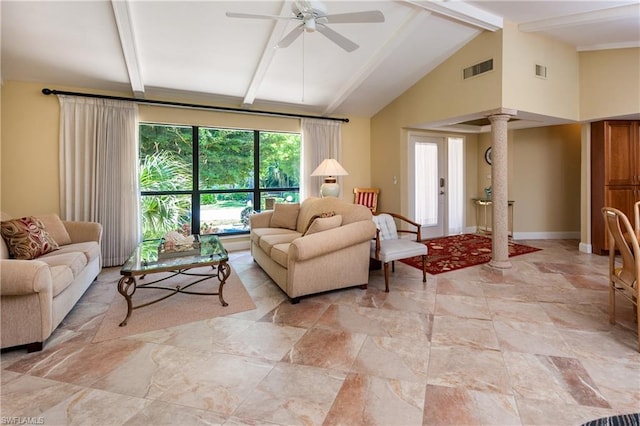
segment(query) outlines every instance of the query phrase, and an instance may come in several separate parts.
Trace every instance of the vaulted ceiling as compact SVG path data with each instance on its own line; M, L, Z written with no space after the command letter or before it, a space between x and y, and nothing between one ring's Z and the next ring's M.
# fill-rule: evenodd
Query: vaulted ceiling
M1 23L1 76L3 80L35 81L45 84L124 92L140 98L158 99L167 97L256 109L296 110L321 115L372 116L482 31L495 31L502 27L504 20L516 23L521 31L541 33L573 45L579 50L603 49L640 46L640 3L636 1L437 1L416 0L392 1L323 1L328 15L379 9L385 17L382 23L327 23L329 27L359 46L350 53L319 32L304 32L286 48L276 46L300 21L292 19L253 19L229 17L226 12L292 17L292 1L104 1L4 1L0 3ZM316 7L318 1L304 2Z

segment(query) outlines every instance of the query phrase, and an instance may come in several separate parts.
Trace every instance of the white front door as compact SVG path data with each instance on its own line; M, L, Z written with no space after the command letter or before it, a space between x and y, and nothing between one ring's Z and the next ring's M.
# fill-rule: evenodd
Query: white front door
M447 188L446 151L445 138L413 134L409 134L409 194L409 211L413 213L413 219L422 225L422 239L439 237L445 235L446 223Z

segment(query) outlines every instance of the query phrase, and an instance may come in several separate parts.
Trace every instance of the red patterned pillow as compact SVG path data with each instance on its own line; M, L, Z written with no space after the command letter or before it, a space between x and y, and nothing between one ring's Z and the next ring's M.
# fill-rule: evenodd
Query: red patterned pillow
M0 231L7 244L9 251L11 257L17 259L33 259L50 252L59 248L57 243L44 228L44 226L41 221L33 217L23 217L23 218L0 222Z

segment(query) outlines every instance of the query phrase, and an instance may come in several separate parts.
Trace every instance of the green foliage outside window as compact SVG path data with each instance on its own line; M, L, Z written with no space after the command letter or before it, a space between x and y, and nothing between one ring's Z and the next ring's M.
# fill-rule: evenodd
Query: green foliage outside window
M170 230L180 230L191 234L192 193L200 203L200 232L235 232L233 228L246 229L246 217L241 217L248 207L258 210L266 198L273 199L277 202L297 202L300 182L300 135L296 134L245 130L208 128L200 127L197 132L197 145L198 188L194 188L194 164L193 127L150 124L140 124L139 129L140 153L140 190L146 193L141 198L143 233L145 239L161 237ZM214 216L219 217L221 211L233 211L234 217L211 219L204 216L216 212ZM259 165L254 164L256 144L253 139L259 135ZM189 192L181 194L171 194L176 191ZM259 176L256 189L256 172Z

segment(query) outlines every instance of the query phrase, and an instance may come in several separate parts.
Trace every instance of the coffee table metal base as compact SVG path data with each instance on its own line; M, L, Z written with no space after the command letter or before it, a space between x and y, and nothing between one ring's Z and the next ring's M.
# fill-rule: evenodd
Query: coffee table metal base
M231 268L226 261L222 261L215 265L210 265L214 271L210 274L189 272L192 268L181 269L168 271L171 275L149 282L142 284L138 283L134 275L123 276L118 283L118 291L125 299L127 303L127 312L126 316L119 326L126 326L133 310L147 306L161 301L178 293L197 295L213 296L217 295L222 306L229 306L223 297L223 288L231 272ZM133 305L132 298L137 289L153 289L166 290L168 294L148 302L135 306ZM174 277L178 275L183 275L197 277L202 277L184 286L177 285L174 287L164 287L156 284ZM201 292L188 290L190 287L201 282L216 277L219 281L218 292ZM144 279L146 274L140 276L140 280Z

